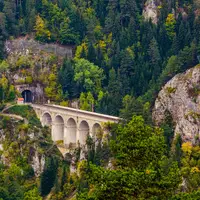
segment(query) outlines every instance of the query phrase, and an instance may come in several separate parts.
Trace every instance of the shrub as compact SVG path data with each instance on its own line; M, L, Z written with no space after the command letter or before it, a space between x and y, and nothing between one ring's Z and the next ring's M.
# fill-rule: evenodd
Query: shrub
M167 89L167 92L168 94L175 93L176 89L176 88L169 87L165 88Z
M31 76L27 76L25 80L25 81L27 84L31 84L33 81L32 77Z

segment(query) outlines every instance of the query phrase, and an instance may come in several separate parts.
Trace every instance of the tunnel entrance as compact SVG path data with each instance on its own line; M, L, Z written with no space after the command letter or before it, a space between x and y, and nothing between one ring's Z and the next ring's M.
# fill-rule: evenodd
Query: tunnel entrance
M22 96L24 99L24 103L32 103L33 99L33 96L31 91L29 90L25 90L22 92Z

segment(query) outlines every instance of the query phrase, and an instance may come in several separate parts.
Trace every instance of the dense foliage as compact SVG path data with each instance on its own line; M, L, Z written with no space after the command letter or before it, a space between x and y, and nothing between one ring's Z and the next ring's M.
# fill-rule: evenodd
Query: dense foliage
M117 133L117 138L110 141L111 152L115 157L115 161L112 170L107 170L90 164L88 169L89 173L85 175L91 187L91 191L84 197L81 195L79 199L128 199L152 199L156 197L160 199L166 199L173 194L174 191L177 187L180 181L179 170L176 162L173 161L164 156L166 148L163 135L161 130L157 128L153 128L144 124L144 120L140 117L135 117L126 125L119 125L115 133Z
M179 136L174 137L173 126L170 116L162 126L163 130L152 126L151 109L157 94L161 87L174 75L196 65L199 61L200 41L200 14L199 0L154 0L150 1L132 0L4 0L0 0L0 111L6 102L12 103L20 94L15 89L14 84L24 84L35 85L39 82L44 88L45 98L62 105L67 105L74 99L78 100L81 109L122 116L126 120L117 125L106 124L111 134L105 138L100 137L96 143L88 136L87 143L88 154L85 161L79 161L81 148L75 150L75 164L78 172L70 175L69 170L70 157L58 162L59 155L49 155L48 149L51 144L48 130L43 129L44 135L39 135L41 126L33 111L28 106L22 107L16 106L9 109L8 113L22 115L29 123L18 122L15 124L11 123L9 118L0 117L0 129L5 131L6 139L3 144L5 152L0 151L0 155L8 159L9 163L0 163L0 200L41 199L50 193L49 199L61 200L71 198L75 193L77 199L103 200L138 199L182 199L199 199L200 173L200 146L194 146L190 143L182 143ZM6 41L25 36L28 40L33 38L41 43L52 43L62 46L74 47L74 58L70 59L64 58L42 51L39 56L31 52L26 55L7 55L4 46ZM27 144L33 145L33 141L28 136L33 132L38 134L35 140L39 142L39 152L48 154L46 160L44 171L38 179L35 178L32 167L28 164L29 150ZM152 1L156 10L156 20L145 18L143 13ZM13 74L17 74L20 78L13 82ZM132 115L142 115L138 117Z
M80 200L85 199L103 200L104 199L115 199L119 200L124 199L191 199L198 200L199 196L200 174L200 146L192 146L191 142L182 143L179 134L174 138L173 142L166 140L167 126L170 127L169 121L165 125L165 135L162 129L145 124L144 119L140 116L133 116L131 120L127 123L113 124L108 123L106 127L110 134L106 136L99 133L95 142L89 135L86 142L87 150L85 160L79 160L81 151L79 146L72 155L66 154L64 161L61 157L50 140L50 134L47 128L41 128L40 124L35 123L36 121L34 112L27 106L13 106L6 112L10 113L21 114L25 119L26 124L21 121L14 121L7 117L0 117L1 121L0 126L4 139L1 139L4 151L0 151L0 155L4 162L0 166L0 196L3 200L34 199L41 199L49 194L49 199L64 200L72 197ZM36 178L32 167L30 163L33 151L37 151L41 156L45 155L45 163L44 170L40 177ZM69 168L71 160L71 156L74 156L77 169L77 173L70 173ZM31 120L28 125L26 120ZM34 138L30 135L34 133ZM171 147L167 148L170 143Z
M53 71L53 74L58 77L59 81L52 75L48 78L41 78L42 84L48 84L45 89L46 97L56 102L66 101L81 97L81 108L115 115L119 115L125 95L130 95L134 98L143 97L138 100L143 104L146 102L152 103L162 85L175 74L184 70L198 63L200 24L199 9L197 0L192 1L176 0L171 1L163 0L152 1L157 9L157 23L153 23L151 19L145 19L143 15L147 3L151 3L151 1L144 1L134 0L130 1L124 0L105 1L99 0L90 1L60 0L49 1L45 0L26 0L20 1L0 0L0 45L2 46L5 40L12 36L16 37L28 34L34 36L36 40L47 43L51 42L77 46L74 61L65 61L62 67ZM10 84L6 84L6 72L9 70L11 63L3 61L0 65L0 71L5 74L0 82L0 100L13 100L13 86ZM28 72L26 80L27 83L32 83L36 78ZM0 48L0 59L6 58L3 48ZM13 64L20 67L29 67L24 62ZM55 95L56 90L60 93ZM48 80L46 83L42 80ZM137 108L133 112L137 112Z

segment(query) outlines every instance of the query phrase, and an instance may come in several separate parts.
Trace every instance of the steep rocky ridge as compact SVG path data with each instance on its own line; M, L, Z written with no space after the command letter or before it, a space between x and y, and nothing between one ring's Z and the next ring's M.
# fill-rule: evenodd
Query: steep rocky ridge
M168 82L162 89L159 93L157 98L155 102L153 113L153 118L156 124L159 125L165 122L166 114L170 114L173 120L174 124L175 134L179 133L184 141L190 141L194 143L199 142L200 132L200 65L197 66L188 70L184 73L177 75Z

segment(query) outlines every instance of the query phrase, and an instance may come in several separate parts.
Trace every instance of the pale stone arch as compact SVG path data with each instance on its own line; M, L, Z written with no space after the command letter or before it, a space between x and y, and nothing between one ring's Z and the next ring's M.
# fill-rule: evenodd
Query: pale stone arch
M71 117L67 120L64 133L64 144L68 146L70 145L74 146L76 145L77 135L77 124L74 118Z
M64 118L60 115L56 115L53 121L52 131L52 135L53 141L63 141L64 139Z
M42 121L42 126L46 126L51 127L52 123L52 117L50 113L49 112L45 112L42 114L41 123Z
M89 133L90 130L88 122L84 120L83 119L80 123L79 128L79 141L81 145L85 145L86 143L87 135L88 137Z
M92 138L95 140L100 137L100 135L102 132L102 127L99 123L95 123L92 127Z

